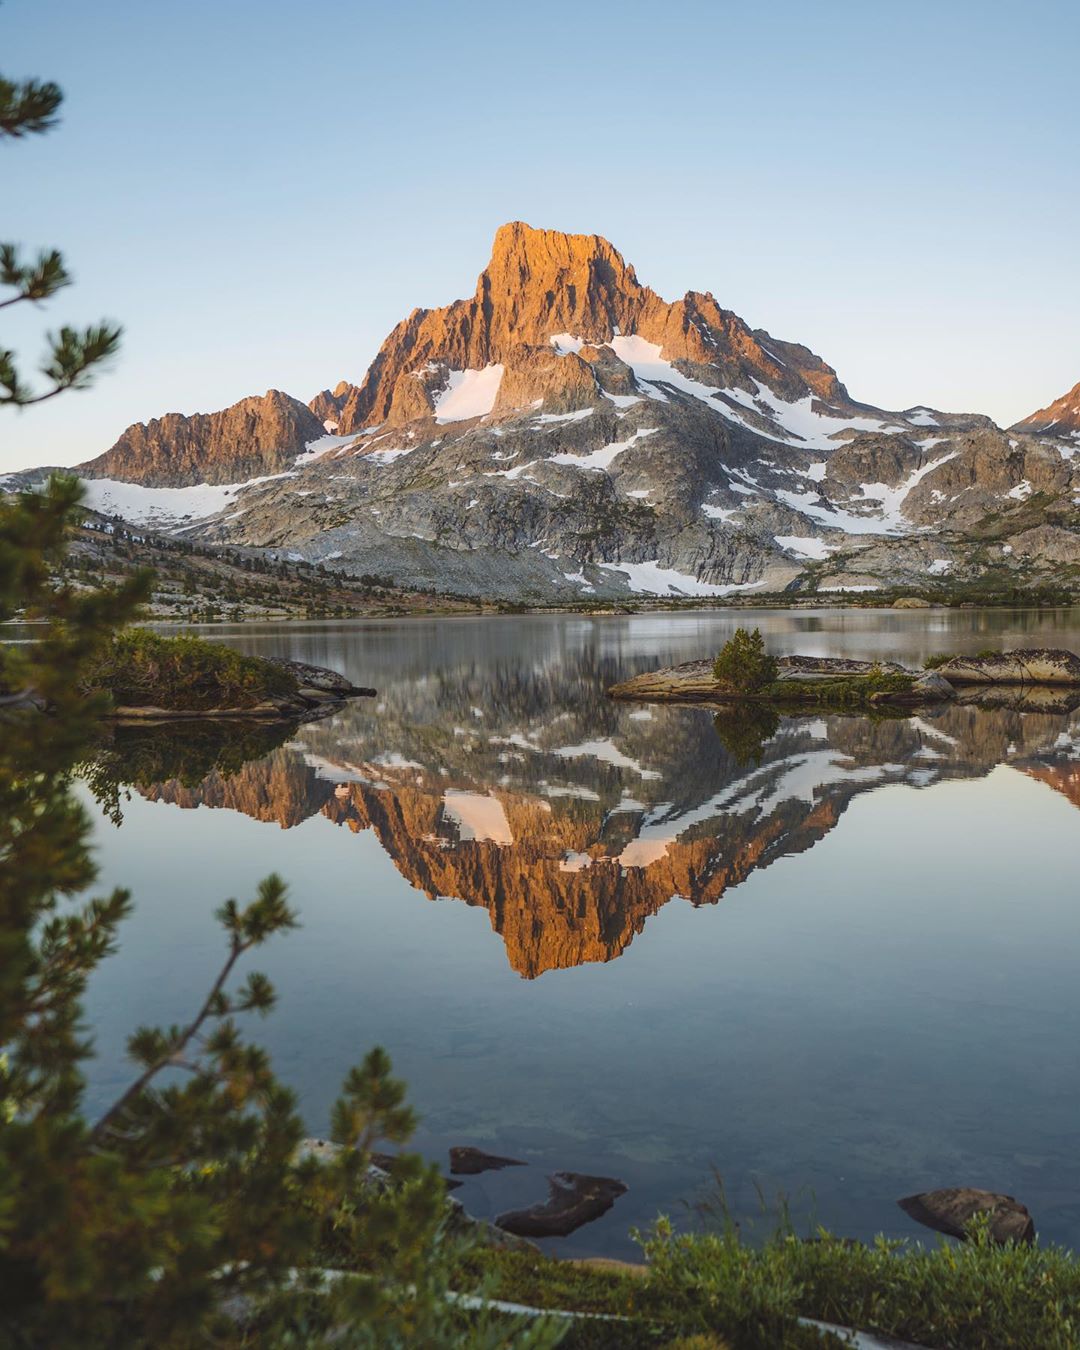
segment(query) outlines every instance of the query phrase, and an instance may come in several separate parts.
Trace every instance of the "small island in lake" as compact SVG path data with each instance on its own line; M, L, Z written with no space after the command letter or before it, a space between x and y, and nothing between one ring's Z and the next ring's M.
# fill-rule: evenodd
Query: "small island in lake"
M374 695L376 690L355 686L340 673L304 662L249 656L221 644L189 635L166 637L138 627L121 630L94 660L84 680L85 692L109 694L111 702L107 715L120 720L154 720L228 718L283 720L309 720L325 715L349 698Z
M766 652L760 631L739 628L714 660L701 659L641 674L608 688L608 697L619 700L723 704L742 703L766 704L779 710L808 708L857 709L917 707L959 698L980 700L990 693L1023 700L1034 690L1049 690L1060 697L1063 690L1080 689L1080 656L1063 649L1023 649L1002 653L987 652L972 656L948 656L930 660L922 670L912 670L895 663L797 655L775 657Z

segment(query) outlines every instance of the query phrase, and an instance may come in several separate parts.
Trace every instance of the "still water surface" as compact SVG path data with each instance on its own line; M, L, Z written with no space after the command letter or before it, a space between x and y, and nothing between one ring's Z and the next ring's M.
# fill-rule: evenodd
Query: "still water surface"
M679 1219L718 1170L738 1215L755 1213L757 1187L848 1236L924 1234L894 1204L902 1194L945 1184L988 1186L1026 1201L1044 1238L1080 1244L1080 903L1080 713L989 711L953 706L898 722L834 716L784 720L751 743L703 709L610 704L604 687L639 670L713 653L738 623L761 626L773 650L920 661L932 652L1049 644L1080 649L1080 613L1011 611L711 613L645 616L467 619L216 627L204 632L248 652L285 655L337 668L380 694L293 734L179 727L117 734L111 771L122 783L119 829L89 793L102 885L129 885L137 900L118 954L103 966L88 999L97 1041L91 1104L104 1103L128 1077L122 1044L134 1021L180 1021L202 994L222 952L212 910L274 869L287 878L304 927L261 953L281 998L273 1017L253 1029L297 1091L311 1132L322 1132L342 1073L374 1042L387 1046L423 1118L418 1147L444 1162L449 1145L472 1144L527 1160L530 1166L471 1178L458 1194L473 1213L489 1214L544 1198L546 1173L564 1169L618 1176L631 1188L607 1216L557 1245L564 1253L634 1254L628 1231L664 1210Z

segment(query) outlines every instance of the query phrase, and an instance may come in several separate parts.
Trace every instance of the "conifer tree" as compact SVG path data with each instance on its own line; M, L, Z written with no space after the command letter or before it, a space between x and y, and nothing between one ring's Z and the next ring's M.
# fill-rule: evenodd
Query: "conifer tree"
M91 759L103 703L82 693L83 673L149 595L150 577L142 572L112 589L76 590L57 576L79 510L80 484L57 475L43 491L0 500L0 622L19 617L40 623L34 643L0 645L0 1341L5 1347L100 1348L222 1346L547 1346L558 1341L557 1329L466 1309L449 1295L452 1245L444 1188L436 1169L406 1154L379 1180L369 1170L375 1142L404 1143L415 1122L385 1052L377 1048L347 1074L330 1123L337 1148L325 1162L300 1148L304 1128L294 1094L275 1078L266 1053L245 1038L242 1023L273 1008L274 990L263 975L238 969L250 952L298 923L281 878L267 877L246 904L229 899L217 911L223 934L222 964L186 1022L166 1028L140 1027L131 1034L132 1081L103 1112L87 1111L85 1066L93 1051L81 1004L90 976L114 950L133 901L125 890L86 900L96 872L88 846L90 821L71 789L75 768ZM103 325L80 336L63 329L45 371L53 387L33 395L15 375L11 352L0 355L0 402L27 404L84 384L118 340L119 329ZM16 137L50 128L61 99L55 85L0 80L0 135ZM1 279L17 293L7 303L42 300L69 280L58 253L25 265L8 248L0 251Z

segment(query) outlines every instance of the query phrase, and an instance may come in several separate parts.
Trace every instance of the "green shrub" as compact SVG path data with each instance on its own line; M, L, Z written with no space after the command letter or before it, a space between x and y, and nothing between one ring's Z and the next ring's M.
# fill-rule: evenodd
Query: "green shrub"
M936 653L927 658L924 663L924 669L930 671L938 669L955 658L952 653Z
M1080 1266L1073 1254L1058 1248L993 1243L986 1218L972 1223L968 1242L959 1245L943 1239L934 1248L879 1238L870 1245L842 1241L821 1229L814 1241L801 1240L785 1227L757 1248L743 1243L734 1225L721 1234L676 1236L663 1220L646 1244L654 1296L697 1316L702 1327L723 1333L738 1350L797 1345L797 1317L808 1317L952 1350L1076 1350L1079 1329Z
M741 693L749 693L757 691L777 680L778 672L777 660L766 652L762 635L756 627L752 632L740 627L723 647L714 662L713 673L716 680Z
M165 637L144 628L129 628L119 632L92 663L82 683L89 690L108 692L118 706L158 706L180 710L193 710L253 706L268 697L287 696L297 691L297 680L288 670L259 658L244 655L227 646L190 635Z

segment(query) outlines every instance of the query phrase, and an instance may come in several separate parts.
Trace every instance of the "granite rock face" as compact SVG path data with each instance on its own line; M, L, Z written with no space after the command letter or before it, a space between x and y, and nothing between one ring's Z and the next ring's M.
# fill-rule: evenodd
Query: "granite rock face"
M1080 439L1080 382L1067 393L1046 407L1033 413L1013 427L1014 431L1041 436Z
M204 483L229 484L280 472L314 439L325 433L320 419L299 401L278 390L270 390L261 397L249 397L218 413L186 415L174 413L129 427L111 448L78 470L85 477L108 478L156 486L178 487Z
M937 673L954 685L983 685L988 684L1080 687L1080 656L1065 649L1018 649L984 656L954 657L937 668Z
M341 411L346 401L355 391L356 387L346 380L342 380L332 390L328 388L321 391L307 405L328 433L337 431L340 424Z

